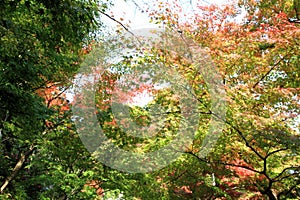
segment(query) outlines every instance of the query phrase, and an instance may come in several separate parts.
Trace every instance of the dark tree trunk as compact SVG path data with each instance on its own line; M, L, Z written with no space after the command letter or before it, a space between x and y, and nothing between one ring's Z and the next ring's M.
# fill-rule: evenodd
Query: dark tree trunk
M269 189L264 192L267 196L268 196L270 200L277 200L276 196L274 195L271 189Z

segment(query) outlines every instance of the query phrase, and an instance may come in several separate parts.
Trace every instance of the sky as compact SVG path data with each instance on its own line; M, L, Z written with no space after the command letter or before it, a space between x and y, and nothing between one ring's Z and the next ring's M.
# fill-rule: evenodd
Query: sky
M157 25L149 23L149 19L150 19L147 15L147 13L142 13L131 0L127 0L127 3L123 0L116 0L114 1L114 5L108 12L109 14L111 11L114 15L116 19L123 18L125 22L129 20L131 23L130 25L131 29L146 28L150 28L157 27ZM182 5L190 5L190 1L194 7L198 2L200 4L207 5L211 3L217 4L221 4L226 2L226 0L178 0L180 1ZM144 9L145 3L149 6L151 7L151 0L135 0L135 1L142 9L143 7ZM105 19L103 18L106 24L111 25L109 26L115 27L117 24L111 20L107 18Z
M158 28L160 25L152 24L150 23L150 19L147 14L142 12L142 8L144 11L146 7L150 5L153 0L114 0L114 6L109 10L105 12L112 16L123 24L125 25L129 25L129 30L133 31L137 29L148 28ZM198 4L203 5L208 5L212 3L219 4L224 3L229 0L178 0L185 9L187 13L192 12L192 7L194 7ZM128 102L128 105L133 106L140 106L142 107L148 104L153 98L152 94L145 91L137 94L131 98L131 102ZM117 23L105 16L101 19L105 24L114 29L119 25ZM162 1L168 1L166 0L159 0Z
M126 22L130 21L130 30L133 30L143 28L158 28L158 25L152 24L148 21L151 19L147 16L147 13L142 13L133 2L132 0L127 0L127 3L123 0L114 0L114 6L106 13L113 13L114 17L117 19L123 18L125 20L121 21L126 23ZM143 106L153 99L152 95L146 92L142 92L132 98L132 102L131 105ZM197 3L205 5L214 4L218 4L220 5L231 0L178 0L184 5L189 5L192 3L193 7L195 7ZM103 17L104 23L113 28L117 27L117 23L106 17ZM134 0L138 5L143 8L144 3L148 4L148 6L151 6L151 0ZM243 12L236 20L242 20L244 16ZM300 115L297 121L300 121ZM163 1L168 1L166 0L160 0Z
M139 9L135 3L141 8L144 9L148 6L151 7L152 2L157 0L114 0L114 5L110 9L106 11L106 14L112 16L117 20L121 22L128 27L129 24L129 30L133 30L145 28L158 28L159 26L155 24L149 23L150 19L146 13L142 13L141 9ZM217 4L221 4L225 3L231 0L177 0L186 8L186 12L192 12L191 4L194 8L197 4L204 5L208 5L212 3ZM138 96L134 97L133 101L138 105L142 106L146 104L152 99L151 95L146 93L142 93L140 97ZM114 21L103 15L100 20L111 29L112 32L114 32L113 30L117 28L118 24ZM73 95L71 91L66 93L68 99L71 101L73 100ZM159 0L162 1L169 1L167 0Z
M138 8L135 4L136 2L140 8L145 9L145 6L151 6L151 0L134 0L136 1L127 0L126 2L123 0L114 0L114 5L111 9L106 12L108 14L112 14L114 17L125 25L129 22L129 30L133 30L145 28L158 28L159 26L155 24L149 23L150 19L146 13L142 13L141 9ZM149 103L153 98L152 94L147 92L143 92L137 94L133 96L129 105L141 106L141 107ZM221 4L226 2L226 0L191 0L179 0L181 4L187 8L187 13L190 8L192 3L193 8L197 3L202 5L209 5L210 3ZM103 16L102 21L107 25L113 29L119 25L117 23L107 17Z
M122 23L124 25L131 31L134 31L138 29L149 28L159 28L159 25L151 23L147 13L141 11L144 10L148 7L151 7L156 0L114 0L114 5L110 9L106 11L106 13ZM187 14L192 13L197 4L200 5L218 4L220 5L233 0L177 0L182 6ZM130 105L143 106L149 103L154 98L150 93L144 92L132 97ZM119 24L106 16L102 15L101 20L107 26L109 31L105 31L109 34L114 33L118 26L120 28ZM70 91L66 93L68 99L71 101L73 100L73 93L74 92ZM168 0L158 0L163 2Z

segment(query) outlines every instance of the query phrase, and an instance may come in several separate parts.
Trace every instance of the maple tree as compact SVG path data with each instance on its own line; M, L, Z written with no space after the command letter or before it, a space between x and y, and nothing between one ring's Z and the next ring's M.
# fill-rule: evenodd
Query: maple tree
M132 180L139 182L148 179L148 184L136 186L136 184L120 189L127 197L133 197L145 199L149 198L149 191L153 192L153 197L171 199L199 198L210 199L262 199L299 198L299 134L298 129L299 125L295 118L299 115L299 46L299 25L291 20L296 14L292 0L275 2L263 1L235 2L231 4L206 6L198 5L191 15L183 13L183 9L176 0L172 3L157 2L157 7L153 7L149 14L156 23L162 23L173 31L173 37L195 42L200 47L204 48L211 57L222 77L227 95L226 125L214 149L205 158L198 156L203 141L208 132L208 126L212 115L217 114L212 112L210 92L201 74L193 67L194 63L183 55L177 54L166 49L152 49L143 55L131 56L126 56L118 63L115 72L103 78L111 80L99 82L100 94L96 99L99 106L98 119L102 128L115 144L124 149L139 152L144 152L154 151L166 145L174 138L172 134L178 130L178 125L183 122L178 114L178 99L172 97L172 92L166 88L153 90L153 85L142 85L136 90L141 92L146 91L151 92L154 97L153 101L142 107L138 106L129 108L131 112L130 118L142 126L147 126L151 120L151 106L158 104L166 106L169 112L165 113L156 117L161 120L167 118L161 131L157 134L160 138L155 137L143 139L126 135L122 126L115 117L111 105L112 91L116 89L120 103L126 103L131 95L137 94L135 90L129 94L115 88L116 81L125 71L130 74L139 65L151 71L150 65L161 63L166 67L176 66L179 73L192 87L199 102L200 116L198 129L192 146L186 147L185 154L172 164L158 171L141 176L126 176L122 175L126 184L130 184ZM242 9L244 13L242 22L236 21ZM162 134L167 136L169 132L169 137L163 138ZM187 49L191 47L186 42ZM158 191L154 193L153 187Z
M0 163L1 199L91 199L115 197L122 193L125 199L296 199L300 197L299 166L300 155L299 120L299 57L299 1L286 0L272 1L235 1L222 5L193 6L193 12L186 14L186 8L179 1L165 2L157 1L146 10L154 23L163 23L170 31L171 35L168 39L182 40L183 48L190 49L189 40L209 54L223 80L227 104L226 117L223 121L226 125L213 149L204 157L199 156L205 136L209 135L209 124L213 115L212 98L203 73L199 73L188 55L177 54L167 48L137 49L138 55L126 55L116 63L111 63L110 70L100 75L95 96L96 116L102 129L113 144L125 150L143 154L155 151L167 145L173 140L182 124L196 131L192 144L183 147L183 155L170 164L165 160L160 160L165 166L156 171L145 173L131 173L121 172L99 162L84 146L74 124L75 118L70 109L80 102L80 96L74 96L74 102L70 104L63 93L70 85L70 80L78 70L83 59L87 59L94 46L115 48L111 42L107 46L89 37L98 26L94 14L99 12L115 20L104 12L110 3L87 1L65 1L20 0L1 2L0 92ZM189 127L183 116L180 98L168 85L158 88L148 82L149 77L159 85L174 81L165 72L175 66L181 78L189 84L198 102L199 120L197 127ZM133 99L144 92L152 94L152 99L142 106L133 104ZM144 134L143 127L151 127L154 134L149 137L137 137ZM149 76L137 77L134 70L145 72ZM130 82L128 87L121 79L122 75ZM131 129L130 119L139 130ZM120 108L127 110L123 116ZM121 161L126 163L128 158L124 157ZM150 126L155 121L159 126Z
M174 189L175 194L178 198L189 197L215 198L219 197L234 198L262 198L267 197L271 199L299 197L299 123L295 121L299 113L299 25L290 19L296 17L297 6L291 1L242 1L231 4L203 6L199 4L190 17L183 10L178 1L168 2L169 3L157 2L157 9L150 13L153 19L163 23L176 31L182 32L183 37L191 38L208 51L221 74L224 80L228 100L226 122L227 126L215 149L205 159L196 155L200 146L195 145L186 152L199 162L198 167L189 168L194 161L187 159L185 163L189 167L184 167L183 163L176 167L171 178L165 177L165 170L161 173L165 178L167 183L174 182L169 185L170 193ZM244 9L245 15L242 22L236 22L240 7ZM177 59L169 60L171 64L181 64L185 69L190 65ZM197 76L189 80L191 85L196 84ZM204 180L207 176L214 180L213 184ZM207 190L201 190L205 185ZM183 70L183 76L187 73ZM204 166L209 165L210 169ZM186 20L182 20L185 16Z
M167 67L176 66L180 74L189 82L199 101L200 106L208 115L200 115L199 126L192 146L187 147L185 154L172 164L158 171L148 174L157 183L161 185L160 194L167 199L199 198L210 199L266 199L295 199L299 198L299 123L296 119L299 115L299 24L293 18L297 18L297 5L292 1L243 1L222 5L195 6L192 14L184 13L184 8L180 6L178 1L166 2L157 2L157 7L150 9L149 14L156 23L163 23L183 39L187 41L193 40L208 53L222 76L226 92L227 110L224 128L215 148L205 158L198 156L205 135L209 134L207 125L214 114L210 105L211 96L203 78L193 67L193 63L181 55L176 55L167 51L154 49L150 55L139 58L140 64L155 63L163 62ZM138 151L147 151L142 141L137 139L124 137L124 133L120 132L115 139L124 148L131 150L137 149L134 145L138 143L140 147ZM156 91L158 95L153 101L144 107L142 112L145 117L148 113L147 106L154 104L162 104L166 99L166 95L172 95L170 91L163 89ZM170 131L180 123L176 118L176 112L169 112L173 126L168 126L164 131ZM143 194L124 191L126 195L144 198L148 198ZM166 140L159 143L151 137L146 143L153 141L162 146L167 144L170 140ZM129 67L135 67L130 57L123 62ZM116 132L120 131L116 120L113 125ZM168 101L167 105L174 108L174 102ZM108 133L117 136L110 128ZM159 97L160 92L164 92L163 99ZM151 190L148 185L144 185L145 190ZM243 20L237 20L242 14ZM148 123L146 117L141 120Z

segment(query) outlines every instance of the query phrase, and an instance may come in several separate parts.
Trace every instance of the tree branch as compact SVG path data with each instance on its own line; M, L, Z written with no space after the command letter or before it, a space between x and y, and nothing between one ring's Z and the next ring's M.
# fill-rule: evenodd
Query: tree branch
M265 159L263 156L258 153L259 152L255 150L254 147L251 146L249 142L248 142L246 138L243 134L238 128L234 126L229 122L226 120L225 123L227 124L235 130L240 136L244 141L246 146L252 150L257 156L263 160Z
M278 182L283 180L284 179L289 178L293 176L298 176L296 175L300 176L299 175L298 173L294 173L287 175L280 178L272 182Z
M8 176L2 185L0 189L0 193L2 194L4 190L8 185L17 175L20 170L23 166L24 163L28 157L34 150L34 148L35 148L33 144L32 143L28 150L24 153L21 153L21 157L20 158L16 164L10 176Z
M289 18L288 21L291 23L299 23L300 25L300 20L298 19L293 19Z
M61 93L59 93L54 97L48 100L46 101L48 101L47 104L47 108L49 108L52 101L53 101L57 99L66 91L71 87L71 85L65 88L61 91L59 92Z
M279 149L271 152L266 155L265 159L266 159L273 154L278 153L278 152L288 150L288 148L281 148L283 149Z
M295 189L298 187L299 187L300 181L299 179L296 183L296 184L293 185L290 189L280 192L277 196L277 197L279 200L282 195L286 195L290 193Z
M273 178L273 181L276 182L282 180L282 178L280 178L287 170L300 169L300 166L294 167L296 166L291 166L293 167L288 167L282 170L277 176Z
M278 66L280 62L281 62L285 59L287 55L284 56L275 63L268 72L261 77L253 86L252 88L254 89L262 80L266 78L266 76L268 76L271 72L272 71Z
M99 12L115 22L120 25L122 26L120 27L122 27L128 32L132 35L135 36L124 24L113 17L104 12L100 10L99 11Z
M134 3L133 4L143 13L145 13L145 11L137 4L139 3L135 3L137 2L133 0L130 1Z
M229 163L225 163L218 161L215 163L220 164L226 166L238 167L241 168L249 170L256 173L263 174L263 172L256 170L250 167L244 165L240 165ZM199 161L204 162L210 164L210 162L206 160L201 158L192 152L186 152L186 153L191 155L197 158Z

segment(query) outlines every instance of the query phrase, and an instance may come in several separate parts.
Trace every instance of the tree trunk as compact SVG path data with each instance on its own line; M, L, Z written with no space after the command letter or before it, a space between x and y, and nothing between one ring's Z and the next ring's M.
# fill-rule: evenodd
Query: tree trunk
M265 190L265 194L269 197L269 200L277 200L276 196L274 195L271 189L270 189L266 191Z
M32 144L29 148L29 150L24 153L21 153L21 157L20 158L16 164L10 176L7 177L2 185L0 189L0 193L4 193L3 192L8 185L16 176L22 167L24 163L28 157L33 151L34 149L34 145Z

